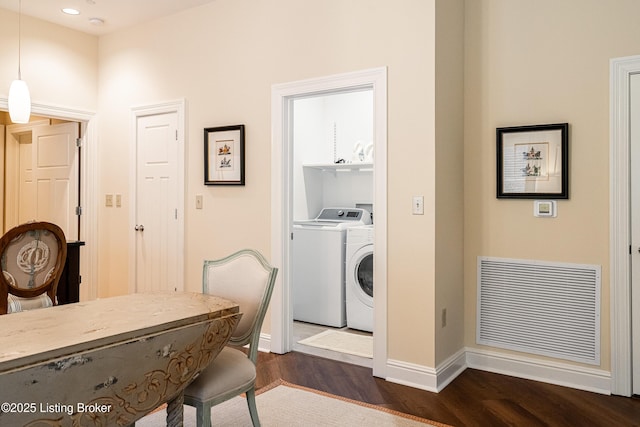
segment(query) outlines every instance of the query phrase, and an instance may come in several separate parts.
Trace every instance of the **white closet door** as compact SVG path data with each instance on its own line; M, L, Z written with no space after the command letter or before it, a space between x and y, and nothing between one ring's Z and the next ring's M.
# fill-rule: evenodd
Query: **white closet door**
M163 290L176 291L183 287L179 277L178 258L179 219L178 158L179 143L177 128L177 113L164 113L137 118L136 185L135 216L136 226L136 292L143 292Z
M30 220L46 221L54 223L62 228L68 241L78 240L78 218L76 214L76 208L79 202L78 197L79 192L78 149L76 142L79 136L79 124L74 122L48 126L38 126L33 129L32 142L31 147L21 144L21 171L20 211L19 218L21 223ZM28 169L28 161L31 165L31 170ZM28 150L31 155L30 160Z

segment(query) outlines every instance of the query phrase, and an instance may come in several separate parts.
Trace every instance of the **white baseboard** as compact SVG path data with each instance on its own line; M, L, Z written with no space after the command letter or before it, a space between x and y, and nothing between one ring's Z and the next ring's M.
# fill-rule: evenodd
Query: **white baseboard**
M265 352L269 353L271 348L271 335L269 334L262 333L261 332L258 346L258 350L262 352Z
M437 392L437 381L436 370L432 368L424 366L396 360L388 359L387 362L386 376L385 380L391 382L429 391L433 392Z
M467 347L460 350L442 363L436 368L391 359L387 360L387 381L437 393L441 391L468 367L475 369L553 384L603 394L611 394L611 373L608 371L553 361L537 359L521 355L507 354L499 352ZM261 334L259 344L259 351L269 352L271 345L271 336L267 334Z
M508 354L474 348L466 348L466 364L470 368L553 384L603 394L611 394L611 375L609 371L585 367L558 362L530 358L525 356Z
M387 361L387 381L433 392L439 392L443 389L461 373L466 369L465 352L463 348L455 354L442 363L436 369L424 366L391 359Z

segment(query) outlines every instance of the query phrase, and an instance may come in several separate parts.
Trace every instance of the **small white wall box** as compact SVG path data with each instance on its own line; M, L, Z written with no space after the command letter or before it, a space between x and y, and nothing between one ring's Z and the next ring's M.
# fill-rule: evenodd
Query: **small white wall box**
M534 203L534 217L557 217L557 208L556 201L552 200L535 200Z

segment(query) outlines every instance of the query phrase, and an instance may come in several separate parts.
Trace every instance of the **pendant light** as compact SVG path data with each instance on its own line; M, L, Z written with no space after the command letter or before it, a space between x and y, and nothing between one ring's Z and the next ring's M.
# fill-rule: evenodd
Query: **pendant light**
M30 118L31 108L31 101L28 87L25 81L21 79L21 6L22 0L19 0L18 51L18 79L13 81L9 90L8 104L10 117L13 123L28 123Z

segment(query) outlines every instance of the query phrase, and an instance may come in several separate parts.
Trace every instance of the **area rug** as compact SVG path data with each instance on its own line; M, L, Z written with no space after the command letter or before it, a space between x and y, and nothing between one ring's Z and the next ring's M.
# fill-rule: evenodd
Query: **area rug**
M299 341L298 343L305 345L349 354L367 358L373 358L373 337L369 335L360 335L334 330L326 330L326 331Z
M281 380L260 390L256 399L261 425L267 427L322 427L367 426L422 427L426 426L449 427L444 424L352 400L287 383ZM245 397L239 396L212 408L212 426L217 427L251 427L251 422ZM135 427L156 427L165 425L166 409L161 409L137 421ZM184 427L195 427L195 408L184 406Z

